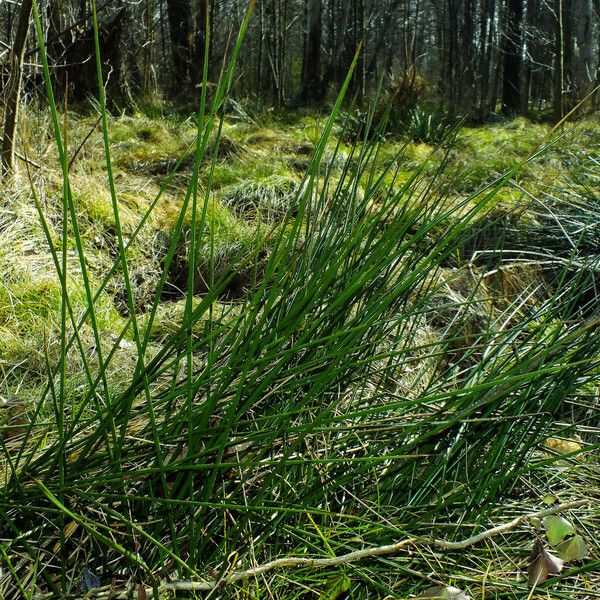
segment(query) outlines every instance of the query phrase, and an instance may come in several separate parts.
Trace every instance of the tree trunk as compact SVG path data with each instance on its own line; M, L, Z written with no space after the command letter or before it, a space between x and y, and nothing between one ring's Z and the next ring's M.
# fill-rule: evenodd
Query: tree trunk
M458 42L459 31L458 12L456 0L447 0L447 13L446 17L447 21L447 69L445 77L446 81L446 92L450 103L449 110L451 114L455 114L458 108L459 100L459 96L462 92L457 84L457 80L461 70Z
M349 66L342 64L342 59L345 49L346 33L348 28L351 6L351 2L344 2L341 8L341 16L336 29L335 34L334 43L332 48L331 59L325 78L325 82L330 82L337 86L342 82Z
M65 42L62 38L61 16L64 11L63 0L52 0L48 4L47 9L48 25L46 37L46 49L51 67L51 72L53 75L53 87L56 97L63 97L67 92L66 86L67 82L64 76L64 69L60 68L66 63L65 50Z
M593 96L592 100L592 104L593 110L597 110L600 104L600 91L597 89L600 84L600 60L598 60L596 64L596 75L594 87L596 90ZM600 18L600 0L594 0L594 8L597 18ZM598 44L600 47L600 27L596 27L596 34L598 37Z
M565 14L564 19L564 32L565 54L565 67L571 106L574 104L575 90L575 81L574 77L576 57L576 44L574 24L574 6L578 4L581 0L563 0Z
M152 59L152 52L154 35L153 30L154 26L153 17L155 9L153 0L145 0L144 13L144 23L145 43L143 48L142 61L142 79L141 86L143 95L148 96L152 90L152 72L153 68Z
M359 53L356 68L356 75L354 78L354 84L353 89L358 92L358 101L361 106L365 103L366 89L366 60L367 46L365 20L365 9L364 0L357 0L356 5L356 16L358 43L361 45L361 52Z
M495 12L495 4L494 0L482 0L481 12L480 35L480 68L479 113L480 119L483 123L487 115L490 78L490 66L492 55Z
M553 106L554 120L558 122L564 115L565 62L564 47L564 26L563 19L564 15L563 6L563 0L556 0L556 17L557 15L554 67L553 98Z
M536 101L532 98L533 86L533 71L539 69L539 65L534 64L538 46L538 37L535 33L535 29L538 25L539 4L539 0L528 0L527 5L527 15L524 38L525 50L525 69L522 102L522 109L525 111L529 110L530 100Z
M278 68L280 75L279 91L280 95L278 99L278 102L281 107L286 103L286 80L285 76L286 58L286 28L288 20L288 4L287 0L279 0L279 10L278 47Z
M167 0L169 31L171 40L172 74L173 89L176 95L186 90L192 82L192 17L190 3L186 0Z
M496 113L500 86L500 77L502 69L501 55L499 55L498 49L500 45L499 36L499 29L493 28L490 38L491 51L490 54L490 71L493 75L492 88L490 98L489 109L491 113ZM497 22L500 23L504 22L505 12L502 1L500 2L497 11Z
M206 43L207 39L206 37L209 32L207 25L207 19L209 15L209 5L208 0L197 0L196 5L196 22L195 45L194 60L192 61L193 69L193 77L194 83L198 84L202 83L205 58Z
M522 34L523 0L508 0L506 20L506 28L503 47L503 82L502 109L505 114L517 114L522 110L521 95L521 68Z
M319 104L322 96L320 70L321 46L322 20L322 9L321 0L307 0L307 14L306 47L303 60L302 75L300 90L296 98L295 104L300 105Z
M574 64L574 76L576 91L576 99L581 100L590 92L594 78L592 69L593 49L593 5L592 0L577 0L574 4L574 12L573 16L575 33L575 38L577 46Z
M20 100L20 92L22 77L25 48L33 4L32 0L23 0L20 11L15 39L10 58L11 68L10 78L7 86L4 135L2 146L2 163L3 173L6 175L14 171L15 146L16 130Z
M459 109L464 108L470 110L474 106L473 93L474 76L473 61L473 41L475 24L474 21L474 11L473 0L465 0L463 12L463 32L460 37L461 45L461 67L460 72L461 78L459 86L463 91Z
M378 33L376 45L366 70L368 80L372 81L376 79L377 69L377 61L383 51L386 47L393 46L390 42L390 38L393 30L397 27L397 21L396 16L401 4L406 0L394 0L389 6L387 10L387 16L383 21L383 25ZM348 9L350 4L348 1ZM389 63L389 58L387 62Z
M283 85L283 68L281 59L282 55L281 49L282 43L282 36L281 32L282 24L281 4L280 0L273 0L269 5L271 10L270 19L271 23L270 28L269 40L270 44L269 51L269 61L272 74L271 83L271 94L272 100L277 107L282 107L284 95L282 87Z
M260 109L262 101L261 94L263 87L263 51L265 34L264 15L264 7L262 3L258 4L259 18L259 29L260 33L259 38L259 43L257 59L256 92L257 102L259 109Z

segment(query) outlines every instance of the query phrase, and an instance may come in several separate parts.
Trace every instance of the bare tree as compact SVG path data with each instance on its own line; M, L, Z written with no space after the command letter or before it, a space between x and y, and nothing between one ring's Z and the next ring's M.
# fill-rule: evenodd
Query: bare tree
M205 53L207 37L210 32L207 26L209 17L209 10L210 8L208 0L196 0L196 21L195 44L194 61L197 65L193 72L194 82L200 83L203 76L203 67L205 60Z
M169 29L171 41L172 71L172 78L173 88L176 95L189 88L192 82L192 67L193 63L192 58L192 14L189 0L167 0Z
M259 0L245 39L232 93L257 100L258 104L319 106L339 87L357 48L362 48L348 97L367 103L381 78L391 93L402 79L414 84L414 101L440 105L447 111L483 119L496 110L498 99L507 115L530 109L542 111L554 107L557 118L588 93L600 79L600 0ZM249 0L142 0L127 6L128 16L123 18L123 35L107 37L102 56L112 56L117 48L124 58L121 79L131 83L131 92L146 94L154 89L182 98L192 98L201 77L207 38L210 80L215 79L231 48L232 36L243 19ZM68 74L70 102L84 99L90 88L79 83L90 59L81 37L89 32L89 0L47 0L41 15L43 28L47 33L50 58L54 60L55 83ZM11 50L20 9L5 3L0 24L0 41ZM99 0L100 19L108 26L124 0ZM117 60L111 60L110 86L117 80ZM7 60L0 84L16 69ZM125 95L113 86L111 96ZM31 63L36 63L36 49L31 51Z
M14 171L15 146L16 130L20 101L20 96L25 48L33 5L32 0L23 0L20 11L15 39L10 57L10 74L6 97L6 102L4 136L2 146L2 165L4 174L8 174Z
M577 95L577 99L582 99L590 92L594 80L593 71L593 4L592 0L578 0L573 7L573 15L575 34L575 38L577 46L574 64L574 76Z
M522 35L523 0L508 0L506 20L506 27L503 46L503 85L502 106L504 113L513 114L520 112L522 108L521 101L521 69Z
M322 7L321 0L306 0L307 6L306 45L303 58L300 90L296 97L295 103L299 105L313 104L320 102L322 89L321 78L321 46L322 24Z

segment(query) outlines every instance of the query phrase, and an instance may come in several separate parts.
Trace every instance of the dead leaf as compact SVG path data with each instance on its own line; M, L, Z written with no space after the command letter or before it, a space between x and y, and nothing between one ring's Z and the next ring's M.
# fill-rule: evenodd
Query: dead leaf
M557 574L562 571L564 565L564 561L548 552L540 540L536 540L532 550L529 567L528 566L529 586L535 586L541 584L551 575Z
M470 596L463 591L453 586L434 586L426 590L422 598L430 599L451 600L472 600Z
M67 540L71 537L77 528L79 524L75 521L71 521L64 527L64 539ZM59 551L61 546L61 541L57 541L53 548L53 552L57 555Z
M558 502L558 498L554 494L548 493L542 499L542 503L546 505L550 505L554 504Z
M582 445L576 441L572 440L568 440L556 438L549 438L544 441L543 445L548 448L553 450L558 453L563 455L568 454L582 450Z

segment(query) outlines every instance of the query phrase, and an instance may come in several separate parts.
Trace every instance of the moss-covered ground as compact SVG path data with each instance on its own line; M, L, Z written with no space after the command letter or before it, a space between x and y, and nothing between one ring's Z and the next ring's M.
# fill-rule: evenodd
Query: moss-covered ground
M490 267L485 289L474 289L468 270L482 272L489 266L481 257L497 248L499 226L509 220L515 237L504 244L525 249L529 232L542 232L558 203L575 203L578 190L598 190L597 163L600 152L600 120L590 117L551 133L550 128L521 118L481 127L460 127L452 145L433 146L398 134L381 145L375 174L391 165L384 185L399 190L419 172L421 187L445 164L442 193L460 202L467 198L477 204L487 184L504 175L540 145L547 146L510 178L474 227L481 230L447 266L448 283L440 287L440 309L419 332L425 338L453 326L456 305L464 308L474 296L490 298L490 311L501 311L516 296L545 294L541 259ZM61 252L62 178L49 120L42 112L25 111L22 118L20 153L33 164L20 159L17 176L0 187L0 415L5 444L21 432L25 418L46 385L49 366L60 352L61 285L30 188L34 186L57 251ZM201 237L194 284L197 304L210 287L210 278L228 272L243 255L262 247L268 252L271 238L294 201L322 130L324 118L313 114L296 117L258 116L251 118L233 114L226 116L219 145L201 165L200 195L212 169L207 225ZM147 327L147 311L156 290L192 169L196 127L193 117L152 117L137 113L110 118L111 151L123 232L127 241L158 194L159 203L127 252L141 328ZM115 225L106 176L103 143L97 117L69 113L63 117L69 148L71 185L89 274L95 287L108 274L118 253ZM503 597L502 579L521 580L529 539L517 533L491 540L485 547L451 556L423 550L417 561L420 571L416 574L408 557L395 564L383 562L378 576L398 587L400 597L418 591L418 582L437 581L439 573L452 573L457 587L469 586L486 599L486 582L493 581L494 597ZM532 488L529 500L514 499L506 506L506 515L520 514L551 492L562 501L584 498L596 503L600 497L599 464L591 451L578 462L571 460L549 466L544 479L529 479ZM151 327L150 345L158 350L163 339L178 329L184 314L187 259L185 233L193 218L186 214L181 242L167 279L163 300ZM303 597L343 598L347 592L343 571L329 579L306 572L301 578L267 577L263 595L248 587L239 597ZM102 341L110 349L124 327L127 310L125 293L117 270L95 306ZM353 164L354 150L339 129L329 141L321 169L330 187ZM261 279L259 259L255 268L235 276L215 305L215 314L235 314L237 301ZM136 366L136 348L127 334L121 341L107 381L116 389L125 385ZM548 589L534 597L599 598L600 579L587 571L554 596ZM69 231L67 253L74 267L69 274L71 308L76 316L85 310L86 298L77 265L75 232ZM575 520L588 541L590 560L598 561L599 513ZM68 365L68 385L74 395L85 382L80 359ZM319 538L335 541L358 533L340 530L339 524L328 531L315 527L313 544L319 545ZM589 430L571 431L563 436L583 444L593 444L598 424L588 423ZM95 340L84 326L80 335L93 361ZM456 334L477 336L479 313L466 322L473 330ZM589 403L598 406L598 385L589 384ZM380 582L373 581L373 598ZM348 574L361 575L361 566ZM364 570L363 586L370 575ZM540 449L538 461L547 455Z
M26 385L43 376L38 351L45 336L50 337L60 303L60 289L29 187L29 175L42 191L41 202L51 228L59 227L62 181L49 121L41 114L28 114L23 118L24 157L30 157L40 168L20 162L18 179L2 187L0 256L3 278L0 294L0 352L5 386ZM225 122L213 174L206 251L209 237L222 267L243 246L252 246L265 228L276 225L293 200L320 134L323 119L315 115L292 119L263 118L244 121L228 118ZM193 118L150 118L142 114L111 118L110 127L115 179L124 234L131 234L163 186L160 202L131 249L129 257L139 305L143 307L154 292L163 257L184 197L192 166L196 127ZM422 169L434 173L446 161L449 193L459 199L475 194L523 160L534 147L546 143L550 127L516 119L498 125L460 128L452 148L437 147L396 136L382 146L378 158L381 167L395 166L386 176L390 187L400 188ZM110 194L107 187L102 138L96 118L69 114L66 119L71 160L71 182L90 271L98 281L114 263L116 238ZM525 221L535 221L536 209L568 183L586 158L595 156L600 148L600 122L592 119L566 126L540 155L532 159L498 194L495 217L505 209L523 208L518 215ZM100 326L108 333L120 329L123 298L116 284L103 295L99 312ZM322 169L341 172L352 149L335 137L331 138ZM175 313L176 289L164 303L164 318L168 321ZM164 326L161 310L154 335L159 336ZM84 293L72 297L75 311ZM202 167L205 176L211 166L206 160Z

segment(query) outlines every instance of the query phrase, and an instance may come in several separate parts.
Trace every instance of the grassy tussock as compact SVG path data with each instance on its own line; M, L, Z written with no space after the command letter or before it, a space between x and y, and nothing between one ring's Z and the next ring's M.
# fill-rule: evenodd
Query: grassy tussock
M0 265L7 276L0 287L1 395L19 409L5 411L0 502L5 568L0 583L6 598L38 586L48 596L76 590L84 564L107 581L121 577L151 585L165 578L200 578L289 554L324 556L391 542L405 535L456 537L538 505L550 489L565 498L597 495L597 447L584 453L584 471L560 455L551 460L540 444L551 435L580 436L585 446L596 436L600 341L594 285L597 261L589 243L594 203L580 203L586 210L567 210L598 175L593 162L579 160L568 148L595 140L600 127L593 119L576 128L501 184L487 184L522 160L547 130L520 120L490 129L460 129L455 146L437 148L404 140L346 144L333 133L339 106L328 119L308 116L284 125L273 119L218 122L217 103L197 131L193 120L172 123L140 114L109 119L112 160L105 158L100 130L91 135L71 168L72 212L63 224L61 173L53 164L50 135L27 138L24 144L44 166L33 178L31 195L6 185L0 216ZM309 590L325 595L342 575L351 579L354 598L416 593L429 580L458 581L477 595L484 584L498 595L525 594L514 564L522 564L528 540L517 534L458 560L446 555L403 556L340 569L338 573L292 572L226 590L233 597L296 597ZM545 257L533 264L519 240L554 215L556 244L544 244ZM68 115L68 148L77 147L96 120ZM556 586L561 597L581 590L592 564ZM67 278L55 264L50 249L67 258ZM114 167L116 200L106 186L107 167ZM581 515L580 527L596 532L597 518ZM33 202L34 190L47 226L50 245ZM574 160L574 180L557 183ZM190 158L197 135L203 140L196 161ZM539 212L514 208L525 201ZM85 274L96 301L90 303ZM597 553L597 536L587 540ZM116 229L115 205L123 231Z

